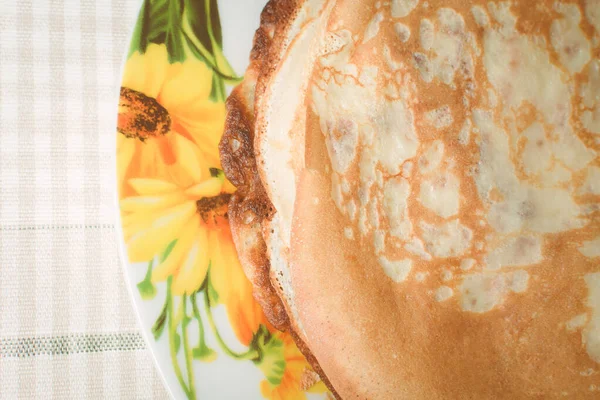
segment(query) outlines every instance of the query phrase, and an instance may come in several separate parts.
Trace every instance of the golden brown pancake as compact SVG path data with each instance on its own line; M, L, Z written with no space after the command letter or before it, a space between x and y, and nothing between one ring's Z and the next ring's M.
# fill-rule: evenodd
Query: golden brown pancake
M412 0L376 1L308 0L270 2L255 42L254 58L246 80L229 101L230 116L221 148L226 173L240 189L231 210L253 210L254 219L231 212L238 250L261 303L278 327L294 331L301 346L341 398L396 399L505 399L600 398L600 59L600 0L487 2L458 0L434 1ZM245 146L240 153L234 138Z
M232 196L228 210L228 214L234 240L242 266L254 289L254 297L262 307L270 323L282 331L289 331L299 348L336 397L336 392L319 366L318 362L305 344L291 327L285 306L280 298L283 294L276 277L272 271L263 235L262 223L272 218L274 209L265 191L257 170L254 148L254 101L258 77L265 71L269 70L277 58L274 50L281 47L281 39L291 20L296 15L300 2L285 1L269 1L261 15L261 24L255 35L253 47L250 57L250 64L244 76L244 81L233 90L227 101L228 112L223 137L220 144L220 150L222 165L228 177L237 188L237 192Z
M280 31L282 26L280 21L293 12L296 5L288 1L270 1L261 14L261 24L255 35L249 65L242 83L233 90L227 101L227 117L224 134L220 144L220 150L223 167L229 179L237 188L237 192L233 195L229 205L228 213L233 235L241 262L246 274L255 288L254 295L263 308L270 322L279 329L286 330L289 322L281 301L272 286L269 274L270 266L262 233L261 224L263 220L272 216L274 210L266 194L257 172L254 150L254 98L258 76L265 65L272 47L276 31Z

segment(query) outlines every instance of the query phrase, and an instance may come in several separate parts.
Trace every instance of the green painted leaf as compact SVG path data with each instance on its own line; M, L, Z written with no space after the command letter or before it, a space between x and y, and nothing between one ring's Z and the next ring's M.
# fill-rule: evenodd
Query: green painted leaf
M166 326L167 316L167 302L166 302L159 316L155 322L151 329L151 331L153 334L155 340L158 340L161 336L164 330L165 324Z
M214 73L211 92L210 99L214 101L224 101L226 98L225 83L236 84L240 82L242 78L237 76L226 58L224 57L222 47L222 35L217 4L216 0L185 0L184 18L182 22L183 36L189 50L195 57L204 62L212 69Z
M157 291L154 285L151 280L153 265L153 260L148 263L147 271L144 280L143 280L137 284L137 287L141 297L144 300L149 300L153 299L156 295Z
M177 242L177 238L170 243L168 245L163 253L160 258L160 261L161 263L165 261L170 254L174 247Z
M181 21L183 13L183 0L144 0L135 28L130 48L130 55L137 50L144 53L150 43L162 44L166 44L170 62L179 62L185 60L185 54L181 29Z
M169 5L172 0L146 0L148 10L147 14L148 18L145 25L146 39L147 43L151 42L156 43L164 43L164 36L162 40L158 39L168 30L169 16Z
M211 306L214 306L218 304L219 300L219 295L215 288L210 280L211 279L208 279L207 286L206 288Z
M146 301L151 300L156 296L157 292L157 290L155 286L150 280L146 279L144 279L144 280L138 283L137 286L139 292L142 299Z
M194 359L206 362L212 362L217 358L218 354L214 350L210 348L203 342L197 347L193 348L192 354Z
M170 61L171 63L178 62L182 62L185 58L185 54L181 32L181 20L183 13L183 0L170 0L168 10L168 21L166 33L166 43Z
M218 8L217 0L185 0L184 3L187 10L186 14L193 33L200 42L210 53L214 53L213 44L210 35L209 29L212 28L212 34L217 44L222 47L222 33ZM207 12L207 7L210 14L210 22Z
M253 360L254 364L263 372L268 382L274 385L279 385L282 381L286 366L283 342L279 339L272 335L264 325L260 325L251 342L250 347L258 350L259 358Z
M190 323L192 319L188 316L190 315L185 314L183 317L182 324L183 329L185 329L189 323Z
M132 38L129 55L136 51L145 52L149 43L164 43L165 32L168 20L168 4L169 0L144 0L138 17Z
M146 42L141 39L146 37L146 33L144 32L145 24L148 18L147 14L148 6L148 0L144 0L136 21L136 23L132 37L129 49L128 57L132 55L136 51L144 52L146 48Z
M205 336L204 327L200 313L197 305L196 298L196 293L190 294L190 301L192 305L193 318L197 319L199 337L198 341L198 345L193 350L193 358L201 361L208 362L214 361L217 357L217 353L212 349L206 345L205 340Z
M190 32L191 28L189 28L189 23L185 25L186 21L184 21L183 30L183 37L188 49L189 49L193 56L205 63L211 68L213 67L213 62L206 57L213 57L206 51L204 54L200 51L196 42L197 38L193 38L189 35L193 35L193 32ZM189 13L189 10L186 10L185 13Z
M169 4L171 0L147 0L149 4L150 10L150 17L148 34L149 34L151 38L159 32L162 31L169 17L167 16Z
M210 95L209 99L214 102L221 102L226 99L225 94L225 88L223 79L220 78L216 72L212 79L212 86Z

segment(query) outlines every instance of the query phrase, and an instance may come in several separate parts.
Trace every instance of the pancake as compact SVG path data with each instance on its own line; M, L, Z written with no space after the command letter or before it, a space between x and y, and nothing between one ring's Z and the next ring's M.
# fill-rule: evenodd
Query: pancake
M254 287L254 296L261 306L270 322L279 330L287 330L289 321L282 302L276 293L270 279L270 264L266 251L266 246L262 234L262 222L272 217L274 209L266 194L262 183L257 173L256 161L254 151L254 104L257 81L262 70L267 68L270 53L279 46L274 39L276 32L280 37L285 25L280 21L289 19L296 9L296 3L288 1L270 1L261 14L261 24L255 35L248 68L244 76L243 82L234 89L226 101L227 115L224 132L219 147L223 168L228 178L238 189L232 197L228 209L228 214L233 237L243 269Z
M271 1L271 9L288 6L276 23L268 50L261 55L260 67L250 70L254 97L245 97L252 110L246 119L250 148L245 165L223 162L228 177L243 171L261 184L260 192L246 191L241 196L257 195L268 210L252 228L263 261L261 269L247 262L246 270L260 295L270 294L261 304L288 317L279 327L293 330L302 348L341 398L399 399L597 398L600 394L600 42L600 1L594 0L567 2L517 0L508 2L394 0L390 1ZM220 152L237 160L230 133L224 136ZM241 259L250 252L236 240ZM248 226L240 218L231 225Z
M266 193L258 172L254 150L255 126L255 94L260 76L274 67L289 44L283 43L286 33L295 19L303 17L298 13L303 2L273 0L268 2L261 14L261 24L255 35L248 68L244 76L243 82L234 89L227 100L227 115L224 132L219 147L223 168L228 178L237 188L229 203L228 214L233 237L241 264L254 289L253 294L263 309L270 323L281 331L286 331L290 333L301 351L334 395L338 397L336 392L307 346L299 337L292 321L288 318L291 308L281 300L285 298L284 286L287 282L275 268L271 268L271 263L263 234L275 213L272 203ZM259 87L258 96L265 90Z

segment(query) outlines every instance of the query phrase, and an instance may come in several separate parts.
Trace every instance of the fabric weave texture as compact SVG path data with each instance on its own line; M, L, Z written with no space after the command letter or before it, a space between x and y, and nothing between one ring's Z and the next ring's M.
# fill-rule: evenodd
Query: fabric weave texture
M0 399L164 399L168 396L140 333L121 269L115 223L115 128L121 69L140 0L30 0L16 1L2 0L0 4Z

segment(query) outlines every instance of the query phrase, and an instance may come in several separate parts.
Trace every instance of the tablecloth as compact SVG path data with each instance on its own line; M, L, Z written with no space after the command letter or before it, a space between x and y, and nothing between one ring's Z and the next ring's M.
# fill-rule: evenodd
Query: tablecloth
M114 171L115 116L122 61L140 2L136 0L95 1L91 0L30 0L22 1L0 0L0 399L167 398L167 394L138 328L120 265L115 228Z

